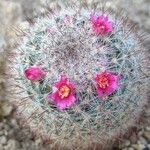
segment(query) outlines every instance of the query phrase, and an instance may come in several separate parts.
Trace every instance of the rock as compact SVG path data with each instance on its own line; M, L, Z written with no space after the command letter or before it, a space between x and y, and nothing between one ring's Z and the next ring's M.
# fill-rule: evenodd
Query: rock
M134 148L130 147L126 150L134 150Z
M5 50L2 48L6 47L6 41L5 41L3 36L1 34L0 37L0 54Z
M143 135L144 129L141 129L138 133L138 135L139 137Z
M0 132L4 127L4 125L1 121L0 124Z
M121 148L125 148L129 146L130 146L131 142L128 140L126 140L122 143Z
M8 139L8 143L5 147L4 145L4 150L16 150L18 146L18 142L12 139L10 139L9 141Z
M150 150L150 144L149 144L147 146Z
M4 78L0 78L0 84L3 83L5 83L5 79ZM0 77L1 77L1 76L0 75Z
M19 127L17 123L16 119L12 118L10 121L12 129L13 128L14 129L18 129Z
M5 143L6 145L7 140L5 136L1 136L0 139L0 144L4 145Z
M4 135L4 131L2 129L0 132L0 136Z
M7 136L8 135L8 131L6 130L4 130L4 135Z
M144 129L146 129L146 131L150 131L150 126L148 126Z
M42 143L41 139L37 139L35 142L36 147L37 146L41 144Z
M136 150L143 150L145 147L145 145L141 144L133 144L132 147Z
M127 147L120 150L134 150L134 148L130 147L129 148Z
M13 137L14 133L14 131L13 130L9 130L8 132L8 136L6 137L10 138Z
M148 147L146 147L142 150L150 150Z
M130 137L130 142L133 144L137 143L137 136L138 135L134 134Z
M145 131L143 135L149 142L150 140L150 132L149 131Z
M147 143L146 139L145 138L141 136L138 141L137 143L139 144L143 144L146 145Z
M126 140L124 144L127 148L129 146L131 142L128 140Z
M5 119L3 119L3 124L6 124L7 122L7 120Z
M0 143L0 150L3 150L3 147Z
M10 105L6 103L5 102L2 106L2 113L3 117L6 117L10 115L13 109L14 108Z
M22 15L21 5L18 3L7 1L3 1L5 0L1 1L0 2L0 34L6 39L7 43L7 44L12 42L13 40L14 42L14 30L15 30L14 26L19 23L22 19L21 17Z

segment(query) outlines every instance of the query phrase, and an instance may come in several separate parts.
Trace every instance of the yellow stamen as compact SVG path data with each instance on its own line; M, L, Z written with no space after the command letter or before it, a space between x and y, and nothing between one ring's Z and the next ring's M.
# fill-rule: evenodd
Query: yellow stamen
M98 84L100 88L104 89L109 86L109 82L107 78L108 77L102 76L100 76L99 79Z
M70 89L67 85L63 85L65 86L60 87L59 91L59 95L61 98L62 99L68 97L70 92Z
M106 26L101 25L97 28L101 31L104 31L105 27Z

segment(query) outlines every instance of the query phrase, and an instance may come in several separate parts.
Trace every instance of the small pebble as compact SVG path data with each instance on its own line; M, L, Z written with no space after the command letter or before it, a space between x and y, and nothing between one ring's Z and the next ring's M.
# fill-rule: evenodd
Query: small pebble
M0 144L4 145L5 143L6 145L7 140L5 136L1 136L0 139Z
M3 150L3 145L0 144L0 150Z
M134 148L130 147L126 150L134 150Z
M142 150L150 150L148 147L146 147Z
M124 144L127 148L129 146L131 142L128 140L126 140Z
M138 141L137 143L140 144L142 144L146 145L147 144L147 140L143 137L141 136Z
M148 130L147 132L145 131L143 135L149 142L150 140L150 132Z
M36 146L40 145L42 143L41 139L37 139L35 142Z
M146 129L146 131L150 131L150 126L148 126L144 129Z
M3 104L2 109L3 114L2 112L3 117L6 117L10 115L13 109L13 107L11 105L7 104Z
M8 134L7 130L4 130L4 135L7 136Z
M0 124L0 132L4 127L4 125L1 121Z
M2 129L0 132L0 136L4 135L4 131Z
M5 146L4 147L5 150L16 150L17 148L17 141L16 141L12 139L11 139L7 142L9 143Z
M132 147L136 150L143 150L145 147L145 145L141 144L133 144Z
M150 143L149 145L148 143L147 148L149 148L149 150L150 150Z

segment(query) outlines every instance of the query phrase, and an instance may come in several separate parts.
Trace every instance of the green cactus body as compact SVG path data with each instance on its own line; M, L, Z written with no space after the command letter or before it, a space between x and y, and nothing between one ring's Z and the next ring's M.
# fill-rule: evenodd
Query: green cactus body
M103 9L98 8L94 10L86 7L68 6L67 8L63 8L36 19L36 21L25 34L22 38L18 48L14 50L16 56L12 58L15 60L7 65L12 69L10 71L12 75L9 81L8 88L11 93L10 99L17 108L17 114L29 126L31 130L39 135L44 139L50 139L52 142L51 147L59 146L62 148L87 148L95 144L106 144L107 142L121 133L123 133L138 120L139 115L143 110L143 106L147 103L146 94L147 79L144 70L143 60L145 60L145 53L140 43L140 39L137 32L133 31L129 22L123 17L109 11L102 11ZM77 100L73 106L62 111L56 108L56 106L50 102L47 96L53 92L53 85L63 73L72 80L76 85L75 94ZM120 77L119 82L119 88L112 94L103 98L99 98L96 92L94 82L94 76L100 72L106 71L105 70L116 73ZM100 36L96 36L92 31L90 17L91 14L102 15L108 16L109 20L113 23L113 31L109 34ZM38 82L33 82L27 79L24 74L24 70L31 66L39 66L43 68L46 73L46 75L44 79Z

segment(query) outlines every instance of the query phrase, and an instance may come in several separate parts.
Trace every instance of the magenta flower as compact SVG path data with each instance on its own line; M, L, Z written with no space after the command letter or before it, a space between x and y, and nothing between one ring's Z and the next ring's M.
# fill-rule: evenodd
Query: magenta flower
M108 20L108 17L102 16L104 15L98 16L92 15L91 18L92 27L93 31L96 35L101 35L99 34L103 35L109 33L111 33L113 30L113 23Z
M96 85L96 89L99 96L101 98L104 96L108 96L118 89L118 82L119 78L118 75L116 75L110 72L106 72L105 70L105 72L98 74L95 79Z
M31 80L32 81L37 81L42 80L45 76L46 74L42 68L38 67L35 67L34 66L27 68L24 72L24 73L27 79Z
M61 77L60 81L56 82L54 86L56 89L56 91L49 95L49 97L52 103L54 103L57 107L58 109L62 110L68 108L69 108L75 103L76 99L74 93L75 86L74 83L70 82L65 76L61 76Z

